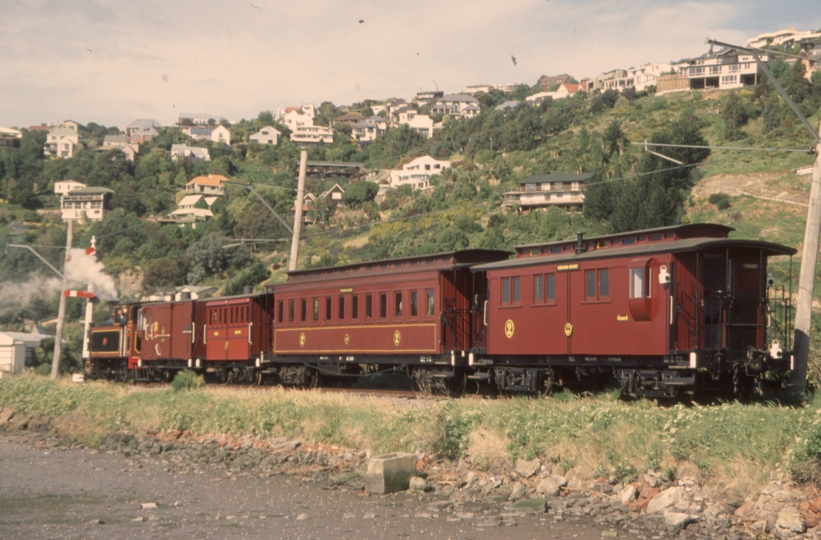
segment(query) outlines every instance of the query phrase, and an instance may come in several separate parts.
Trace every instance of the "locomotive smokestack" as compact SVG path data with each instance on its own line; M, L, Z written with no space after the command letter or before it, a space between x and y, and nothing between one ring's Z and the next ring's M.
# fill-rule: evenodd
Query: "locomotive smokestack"
M582 232L577 232L577 241L576 243L575 254L580 254L585 252L587 250L584 248L583 237L584 233Z

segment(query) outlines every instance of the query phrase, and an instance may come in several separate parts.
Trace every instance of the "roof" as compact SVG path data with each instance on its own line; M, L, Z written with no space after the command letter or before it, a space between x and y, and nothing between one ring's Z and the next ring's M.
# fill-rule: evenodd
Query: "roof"
M128 138L124 135L104 135L104 143L127 143L129 142Z
M197 176L185 184L190 185L194 184L218 187L222 186L224 182L228 181L228 178L222 175L210 174L207 176Z
M17 342L23 342L27 347L31 348L39 346L42 340L49 337L54 337L47 334L35 333L7 332L0 332L1 334L6 336Z
M112 194L116 192L108 188L98 187L85 187L87 188L75 189L70 191L63 197L73 197L79 195L91 195L108 194Z
M478 100L471 96L467 94L450 94L442 97L437 100L437 102L461 102L478 103Z
M150 119L137 119L127 126L129 128L134 128L138 127L147 128L151 127L156 128L160 128L161 126L156 120Z
M518 181L517 183L522 184L549 183L554 182L562 182L583 181L592 177L593 173L586 172L588 173L560 173L535 175Z
M192 208L181 208L169 213L173 216L180 215L191 215L199 217L213 217L212 211L208 209Z
M326 166L348 168L362 168L364 164L361 162L351 162L319 161L307 161L306 165L311 166Z
M496 106L494 110L496 110L515 109L521 102L513 100L509 101L506 101L500 105Z
M193 205L197 203L203 196L200 194L196 194L194 195L188 195L182 198L177 205L179 207Z
M580 84L566 83L562 83L561 87L562 86L565 87L568 91L573 92L578 92L581 85Z

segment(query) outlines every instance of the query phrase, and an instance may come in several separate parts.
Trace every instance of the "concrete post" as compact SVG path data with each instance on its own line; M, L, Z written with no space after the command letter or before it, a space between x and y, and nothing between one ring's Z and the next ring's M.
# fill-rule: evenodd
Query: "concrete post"
M55 335L54 352L52 362L51 379L56 380L58 375L60 358L61 356L62 335L65 316L65 306L66 298L63 293L67 289L66 264L69 259L73 233L73 220L67 220L67 238L62 280L59 301L57 325Z
M289 271L295 271L297 268L299 243L303 213L304 191L307 166L307 152L303 150L300 157L300 167L298 181L298 186L293 231L292 243L289 262Z

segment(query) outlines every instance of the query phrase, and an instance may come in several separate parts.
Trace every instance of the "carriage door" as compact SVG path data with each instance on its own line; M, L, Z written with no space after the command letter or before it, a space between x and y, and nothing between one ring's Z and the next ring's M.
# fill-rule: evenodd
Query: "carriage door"
M760 253L735 253L732 258L732 297L727 309L727 348L733 350L743 350L750 346L754 346L759 349L764 347L765 338L764 314L762 310L760 300L765 294L763 290L762 268L766 259Z
M564 327L562 331L566 339L566 354L572 355L572 338L575 331L575 325L573 322L573 303L576 298L583 299L583 291L577 288L584 286L583 273L578 270L578 264L557 265L556 285L557 304L561 307L564 296L564 304L566 307L566 319ZM575 286L577 289L577 295L572 294Z
M228 342L226 339L227 332L226 317L226 310L225 306L219 305L208 306L207 321L207 329L203 336L206 341L206 358L211 361L222 361L226 360L228 352Z
M703 260L702 280L703 288L703 347L707 349L719 349L723 347L722 332L724 317L724 308L725 300L730 293L728 289L727 256L723 254L705 254Z

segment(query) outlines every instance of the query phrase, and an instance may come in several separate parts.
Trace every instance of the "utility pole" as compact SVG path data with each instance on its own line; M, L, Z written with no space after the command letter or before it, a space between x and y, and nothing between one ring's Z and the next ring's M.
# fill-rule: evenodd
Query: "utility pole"
M816 144L816 155L812 179L808 212L805 230L799 279L795 320L793 348L793 369L791 376L790 384L798 392L805 391L808 367L813 293L821 232L821 139ZM819 136L821 136L821 125L819 125Z
M67 220L67 236L65 257L59 301L57 325L55 334L54 351L52 362L51 379L56 380L58 375L59 365L61 354L61 345L63 328L65 315L65 304L66 300L63 291L67 290L66 264L70 257L70 252L72 244L73 228L73 220Z
M303 206L305 182L307 166L307 152L303 150L300 157L300 167L298 181L298 186L293 231L293 235L289 261L289 272L297 269L299 243L303 214Z

